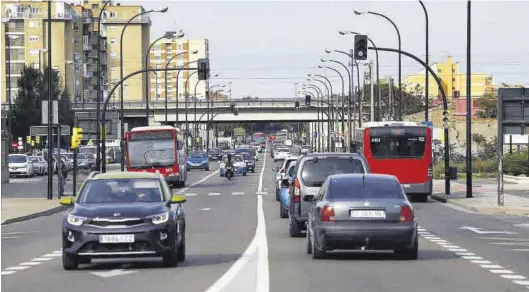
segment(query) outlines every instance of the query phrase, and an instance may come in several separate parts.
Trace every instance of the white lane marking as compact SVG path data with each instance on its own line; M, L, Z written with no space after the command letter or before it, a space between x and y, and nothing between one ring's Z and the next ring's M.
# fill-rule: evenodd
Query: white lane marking
M14 270L12 271L24 270L30 268L29 266L15 266L13 267L9 267L5 269L8 270Z
M516 245L525 246L529 246L529 242L493 242L488 244L495 245L500 245L511 246Z
M49 258L39 257L40 258L35 258L31 261L47 261L52 259L53 258Z
M9 275L14 273L17 271L2 271L1 270L0 275L4 276L5 275Z
M489 270L493 274L499 275L502 278L510 280L514 283L518 285L525 286L529 289L529 282L525 276L516 274L513 271L505 269L501 266L493 263L471 252L469 252L465 249L447 241L439 240L433 240L421 234L421 236L427 239L450 251L458 251L454 253L462 258L468 260L472 263L477 264L482 268ZM427 230L422 229L423 233ZM461 250L466 252L460 252Z
M236 196L243 195L244 195L244 192L232 192L232 195Z
M197 211L209 211L212 209L210 208L200 208L202 209L197 209Z
M529 252L529 249L513 249L511 250L516 251Z
M188 190L201 183L206 181L215 175L218 174L219 170L217 170L212 173L206 176L198 181L197 181L193 183L187 187L182 189L180 189L176 192L180 193L184 193L188 191Z
M260 291L268 292L269 290L268 269L264 270L263 267L265 264L261 264L260 262L263 256L267 256L266 238L266 231L264 223L264 215L262 203L262 196L257 196L257 218L258 220L255 234L251 242L246 249L243 254L217 281L206 290L206 292L218 292L225 291L226 286L232 282L235 277L249 261L258 248L263 249L263 238L266 250L259 252L258 272L263 273L263 275L257 275L257 286ZM262 181L265 167L266 159L264 159L259 180L258 193L262 187ZM266 267L268 267L268 259L266 258ZM259 287L259 285L264 285L264 287ZM266 154L266 148L264 152Z
M465 209L465 208L450 204L439 203L441 204L441 205L455 210L458 211L471 214L477 214L476 212L469 210Z
M13 239L25 237L26 236L3 236L2 234L2 239Z
M62 254L63 253L62 250L56 250L58 251L54 251L51 253L56 254Z
M58 257L62 256L62 254L56 253L49 253L51 254L46 254L42 256L44 257Z
M513 274L513 271L508 270L504 269L498 269L500 270L493 269L488 271L492 272L490 273L499 274Z
M2 233L2 237L4 237L4 235L10 235L25 234L38 233L38 231L29 231L25 232L4 232Z
M219 196L222 194L220 193L208 193L208 196Z
M258 257L258 263L256 285L257 287L256 292L269 292L269 272L268 251L266 230L266 226L263 205L263 196L258 196L258 229L260 234L259 238Z
M19 265L24 266L35 266L40 264L43 262L22 262L24 263L20 263Z
M190 196L197 196L197 194L193 193L187 193L183 195L187 197Z

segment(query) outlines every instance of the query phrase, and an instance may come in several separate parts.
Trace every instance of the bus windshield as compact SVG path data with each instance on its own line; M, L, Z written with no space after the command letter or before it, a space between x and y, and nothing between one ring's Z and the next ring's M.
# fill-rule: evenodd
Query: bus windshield
M371 128L369 141L371 149L371 153L374 158L386 158L390 159L407 158L421 158L424 156L426 145L426 128L418 127L387 127L383 128Z
M144 140L128 141L128 152L130 167L133 168L138 168L156 166L173 166L175 162L175 143L174 139L158 139L154 140Z

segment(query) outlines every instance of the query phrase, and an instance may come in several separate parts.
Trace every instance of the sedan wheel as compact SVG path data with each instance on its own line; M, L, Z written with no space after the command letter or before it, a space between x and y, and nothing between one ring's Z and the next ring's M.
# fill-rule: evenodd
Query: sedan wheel
M322 259L326 257L326 252L322 250L321 250L316 246L316 242L315 235L311 235L311 239L312 255L313 259Z
M306 253L308 254L312 254L312 246L310 233L309 228L307 228L306 245Z
M183 229L183 231L182 240L177 252L178 254L178 261L183 262L181 261L185 261L186 255L186 244L185 233L185 229Z

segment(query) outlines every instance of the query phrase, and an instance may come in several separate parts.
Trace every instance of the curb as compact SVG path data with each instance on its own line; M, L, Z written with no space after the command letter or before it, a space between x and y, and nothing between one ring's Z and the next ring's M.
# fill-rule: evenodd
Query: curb
M460 207L467 210L477 213L489 215L497 215L520 216L529 216L529 211L517 210L504 210L487 207L481 208L473 207L463 204L459 202L450 200L446 195L442 194L431 194L431 198L436 201Z
M60 212L68 209L70 207L68 206L59 206L51 209L27 215L14 218L8 219L1 223L1 225L5 225L26 221L40 217L45 216L49 216Z

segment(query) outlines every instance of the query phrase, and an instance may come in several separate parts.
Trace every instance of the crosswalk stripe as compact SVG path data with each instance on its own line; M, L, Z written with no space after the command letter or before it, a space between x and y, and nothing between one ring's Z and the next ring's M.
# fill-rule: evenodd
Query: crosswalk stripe
M2 275L9 275L14 273L17 271L1 271L0 274L0 275L4 276Z
M234 196L239 195L244 195L244 192L232 192L232 195L236 195Z
M184 194L184 196L197 196L197 194L191 193L188 193Z
M16 266L12 267L6 268L6 270L13 270L17 271L20 270L24 270L29 268L31 267L25 266Z
M208 196L219 196L222 194L220 193L208 193Z

